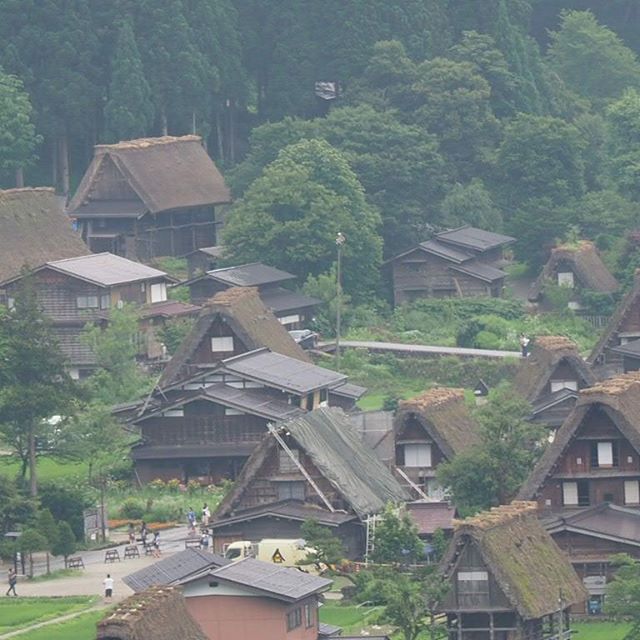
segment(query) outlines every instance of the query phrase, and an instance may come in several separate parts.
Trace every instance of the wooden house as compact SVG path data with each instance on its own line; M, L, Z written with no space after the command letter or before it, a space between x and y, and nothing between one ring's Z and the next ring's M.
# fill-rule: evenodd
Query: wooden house
M72 377L80 378L90 373L95 364L95 357L83 338L86 324L107 324L111 310L127 304L137 305L141 312L140 329L145 339L140 346L141 356L147 360L160 357L162 349L156 332L166 318L191 314L198 311L198 307L178 302L167 302L167 287L173 280L164 272L113 254L101 253L47 262L38 266L31 273L39 303L44 313L52 323L54 333L67 360ZM10 309L13 305L16 293L20 288L23 276L19 275L0 283L3 292L1 299Z
M458 522L450 545L441 564L450 588L440 608L447 615L448 640L569 640L572 634L569 609L583 603L587 598L587 592L567 558L536 518L536 505L531 503L512 503Z
M348 557L361 557L365 551L365 524L369 517L382 511L387 503L405 502L410 497L389 470L361 440L346 415L340 409L320 408L314 411L283 422L266 434L243 468L231 491L224 498L213 515L214 550L221 552L225 544L238 540L258 541L265 536L287 538L300 537L300 526L304 520L312 518L330 527L343 540Z
M624 366L623 362L625 354L624 350L617 349L640 339L640 271L636 271L633 285L616 308L601 336L588 358L588 362L595 367L602 368L606 375L622 371Z
M532 421L550 426L555 429L559 427L569 414L575 405L579 391L596 383L596 378L591 368L580 355L576 344L568 338L561 336L540 336L535 339L529 357L521 359L514 381L514 387L532 406Z
M589 594L589 601L582 607L574 607L573 612L594 615L602 614L606 595L607 584L613 577L615 570L611 563L611 557L621 552L640 560L640 509L622 507L607 503L603 503L586 509L568 511L547 516L540 521L558 545L568 556L576 572L582 580Z
M233 287L257 287L261 300L288 330L300 329L307 325L312 318L315 308L321 301L281 286L287 283L291 283L296 277L292 274L261 263L252 263L242 265L211 270L198 275L183 283L183 285L189 287L191 301L200 305L218 293Z
M138 430L141 440L132 450L138 476L145 483L155 478L188 480L195 479L208 484L224 478L234 478L265 432L269 423L276 423L323 405L350 406L366 389L349 384L345 375L314 365L262 302L253 288L236 288L218 293L202 311L192 330L169 362L151 396L130 406L119 408L116 412Z
M442 462L451 460L454 456L479 442L477 426L466 406L463 389L435 388L430 389L411 399L400 402L394 421L395 465L401 470L430 497L442 499L445 491L436 483L436 473L438 465Z
M519 493L519 498L537 500L541 510L554 512L597 505L606 502L621 506L640 507L640 373L634 372L603 381L580 391L576 406L557 432L554 441L547 448Z
M223 246L212 246L210 247L201 247L186 255L187 262L188 274L189 280L207 272L216 269L219 265L220 258L222 257Z
M515 238L467 226L435 234L430 240L421 243L416 247L392 258L385 263L391 265L395 306L421 298L432 297L465 297L480 296L501 297L506 274L498 267L504 266L503 251L506 246L514 242Z
M611 294L617 290L618 284L603 262L594 244L589 241L582 240L574 244L565 244L552 249L551 254L541 273L531 288L528 295L529 301L533 302L544 303L545 287L549 285L564 287L572 290L568 306L573 309L581 309L583 292L591 292Z
M61 201L50 188L24 188L20 189L0 190L0 282L6 281L19 275L24 267L36 267L46 262L86 255L90 253L79 234L73 230L71 223L64 213Z
M84 240L93 252L107 251L135 260L148 261L158 256L184 257L200 247L210 247L216 244L215 207L231 202L231 196L222 176L202 146L200 137L191 135L180 137L164 137L133 140L107 145L96 145L93 159L66 211L76 222Z
M146 640L150 638L157 640L210 640L189 611L180 589L167 587L155 587L129 597L120 603L113 609L108 609L103 619L97 623L96 640Z
M321 594L329 589L332 583L332 579L311 575L293 568L249 558L231 563L216 555L196 550L186 550L125 577L124 582L137 593L152 596L157 589L170 590L179 585L185 609L191 619L195 620L207 640L249 640L255 638L262 640L318 640L320 626L318 612ZM139 637L143 640L157 636L151 634ZM179 634L174 636L175 640L187 637Z

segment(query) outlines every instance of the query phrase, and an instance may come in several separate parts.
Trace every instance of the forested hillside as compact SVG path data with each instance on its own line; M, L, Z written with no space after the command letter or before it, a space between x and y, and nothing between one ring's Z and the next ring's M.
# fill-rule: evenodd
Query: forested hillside
M346 286L361 293L376 286L374 274L381 261L428 235L433 228L469 223L517 236L516 254L534 266L540 263L554 239L576 234L595 240L631 273L635 265L621 232L637 227L640 193L640 80L638 6L634 0L310 0L0 0L0 172L3 186L53 184L63 193L72 191L90 159L93 144L149 135L199 133L232 186L237 200L224 238L234 261L279 253L278 264L302 276L326 272L331 267L336 224L361 230L354 252L362 269ZM339 96L330 102L315 95L316 81L339 82Z

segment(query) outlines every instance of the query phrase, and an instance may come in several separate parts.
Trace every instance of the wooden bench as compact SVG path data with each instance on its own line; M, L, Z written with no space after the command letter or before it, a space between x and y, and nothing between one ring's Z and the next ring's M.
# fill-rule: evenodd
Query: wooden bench
M80 569L80 568L84 569L85 567L83 560L80 556L68 557L66 563L66 568L71 569Z
M148 542L143 544L145 555L152 555L154 551L154 546L152 542Z
M105 558L104 562L107 563L112 563L116 561L120 562L120 557L119 553L117 549L110 549L112 550L107 550L105 554Z
M124 559L139 558L140 556L138 548L136 545L133 545L125 547L124 554Z
M200 539L198 538L187 538L185 541L185 549L198 548L200 548Z

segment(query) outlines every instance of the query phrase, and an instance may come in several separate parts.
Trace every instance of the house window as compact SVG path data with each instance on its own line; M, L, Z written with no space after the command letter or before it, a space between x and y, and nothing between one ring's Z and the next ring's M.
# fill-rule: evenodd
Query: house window
M227 416L235 416L244 415L246 414L242 411L227 407L226 406L223 413Z
M304 608L305 616L305 624L306 628L310 628L314 626L314 608L312 604L305 604Z
M588 506L590 502L589 493L589 485L588 481L581 480L583 481L571 481L562 483L563 495L563 506Z
M558 272L557 277L559 287L560 286L572 288L574 287L574 276L573 272Z
M301 608L299 607L287 613L287 631L291 631L301 626L302 622L302 617Z
M554 393L563 389L568 389L576 391L578 390L578 382L575 380L551 380L550 385L551 393Z
M629 480L624 482L624 504L629 505L633 504L634 505L640 504L640 482L636 480Z
M304 482L298 481L293 481L289 482L278 482L277 487L278 499L279 501L291 499L303 501L305 499Z
M234 340L232 336L227 336L225 337L211 337L211 352L234 352Z
M183 417L184 415L184 409L182 408L176 408L174 409L168 409L166 410L162 413L163 417Z
M151 285L150 289L151 303L166 301L167 299L166 282L162 282L160 283L156 283Z
M77 296L77 309L95 309L99 307L99 303L98 296L93 295L91 296L84 295L86 296Z
M411 467L424 467L428 468L432 466L431 445L420 443L418 444L408 444L404 445L404 466Z
M606 468L617 467L619 462L617 447L615 442L593 442L591 445L591 466L595 468Z
M279 449L279 473L294 473L298 471L298 468L295 463L294 459L299 462L299 450L295 449L290 449L292 457L283 449Z
M489 604L489 581L488 572L484 570L465 570L463 571L458 571L457 578L458 606L462 607L467 606L474 607Z
M100 308L102 309L106 309L110 308L111 299L109 293L101 295L100 300Z
M11 297L8 297L7 300L7 307L10 311L11 310L15 309L15 298Z
M284 316L279 318L280 324L285 325L296 324L300 322L300 317L297 313L292 315Z

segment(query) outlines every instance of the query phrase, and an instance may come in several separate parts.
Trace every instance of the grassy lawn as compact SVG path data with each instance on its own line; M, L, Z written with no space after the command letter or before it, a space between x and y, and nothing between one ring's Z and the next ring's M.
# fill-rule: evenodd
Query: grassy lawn
M631 627L627 624L618 624L611 622L589 622L587 623L573 623L572 627L576 632L574 638L577 640L622 640Z
M76 611L80 611L89 607L96 601L94 597L79 597L25 598L8 598L0 600L0 634Z
M376 616L380 611L380 607L358 607L350 605L342 605L331 602L325 602L320 609L320 621L327 624L336 625L342 627L345 634L352 633L356 635L360 633L361 629L369 624L375 624Z
M88 465L84 462L60 462L59 460L49 457L42 457L37 459L37 464L38 480L45 481L64 479L81 476L86 478L88 471ZM20 463L14 458L10 456L0 456L0 474L13 477L17 476L20 470Z
M106 615L105 609L84 614L62 623L49 625L18 636L19 640L94 640L96 636L96 623Z

